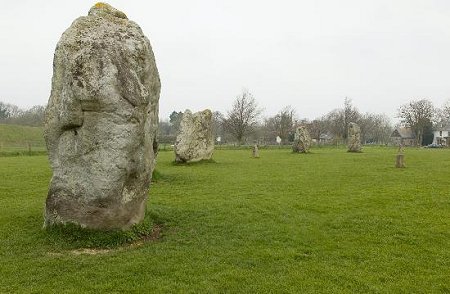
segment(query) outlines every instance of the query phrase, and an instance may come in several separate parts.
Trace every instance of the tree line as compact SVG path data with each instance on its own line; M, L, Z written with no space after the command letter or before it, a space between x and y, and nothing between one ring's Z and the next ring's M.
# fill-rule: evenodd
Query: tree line
M39 105L34 106L28 109L22 109L15 105L6 103L0 101L0 123L7 124L11 124L31 126L42 126L44 122L44 118L45 106Z
M425 145L430 143L433 139L432 129L436 126L448 126L450 121L450 99L440 108L435 107L429 99L416 99L399 107L397 117L401 119L400 123L394 126L389 118L385 114L369 113L362 113L352 103L351 99L345 98L342 106L332 110L322 116L311 120L299 117L297 111L291 106L285 106L272 116L262 118L262 109L257 102L256 98L247 90L243 90L234 100L229 110L224 113L213 111L213 131L219 144L250 144L254 142L261 144L277 144L277 136L281 140L281 144L292 144L295 126L302 125L307 127L313 140L318 144L346 144L349 122L355 122L361 127L361 139L364 144L388 144L394 127L407 127L411 129L415 135L417 145ZM45 106L37 105L27 109L22 109L15 105L5 103L0 101L0 123L34 126L43 126ZM175 141L176 136L183 113L179 111L173 111L168 118L160 120L159 133L160 142L171 144Z
M448 128L445 130L450 131L450 100L447 100L445 104L440 108L435 107L431 101L427 99L422 99L418 100L414 100L401 106L398 110L398 117L402 119L401 124L411 129L415 135L416 141L416 145L429 145L433 140L433 128Z
M441 108L435 108L429 99L418 99L402 105L398 109L397 117L401 119L395 127L387 115L379 113L362 113L352 103L351 99L345 98L342 107L334 109L320 117L311 120L299 117L295 109L291 106L286 106L273 116L262 118L262 111L255 98L248 90L244 90L241 94L236 97L230 109L225 113L217 111L213 112L213 118L214 132L219 144L250 144L254 142L261 144L277 144L276 138L281 139L281 144L291 144L293 140L295 127L299 125L306 126L316 144L346 144L349 122L357 123L361 130L361 139L364 144L387 144L391 142L391 135L394 129L399 127L410 128L416 136L417 145L425 145L430 143L433 139L432 131L435 126L448 124L450 117L450 100ZM160 138L163 143L170 143L174 141L183 112L179 111L173 111L168 120L160 120Z

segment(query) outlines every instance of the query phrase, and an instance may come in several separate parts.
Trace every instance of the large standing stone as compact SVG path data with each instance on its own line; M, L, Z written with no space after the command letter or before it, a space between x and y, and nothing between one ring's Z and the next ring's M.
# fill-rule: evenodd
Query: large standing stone
M360 128L356 123L351 122L349 123L348 132L348 152L361 152L362 146L361 148L361 144L360 135L361 135Z
M212 130L212 112L208 109L192 114L191 110L186 110L183 115L174 147L175 155L175 162L193 162L211 159L214 149L214 140Z
M311 145L311 138L309 133L306 127L304 126L298 126L295 131L294 138L293 147L292 145L293 152L302 153L308 153Z
M160 81L153 53L149 42L137 24L127 19L125 14L104 3L98 3L90 9L88 16L77 18L63 34L56 48L53 67L52 89L46 111L44 136L46 140L51 167L53 172L45 208L45 226L61 223L74 223L85 227L97 229L124 229L141 221L144 217L148 190L155 162L157 149L156 135L158 124L158 104L160 89Z

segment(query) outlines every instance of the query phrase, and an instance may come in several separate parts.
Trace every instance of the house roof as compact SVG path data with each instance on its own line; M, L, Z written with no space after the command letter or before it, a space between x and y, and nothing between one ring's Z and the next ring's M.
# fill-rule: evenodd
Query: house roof
M405 139L414 139L415 137L415 135L411 128L406 128L403 127L395 129L391 135L391 137L395 137Z

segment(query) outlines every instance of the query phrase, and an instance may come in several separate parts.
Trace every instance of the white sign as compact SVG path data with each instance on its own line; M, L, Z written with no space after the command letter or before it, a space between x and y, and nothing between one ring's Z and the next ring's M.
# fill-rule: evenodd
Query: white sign
M221 142L221 137L220 136L216 138L217 143L218 142Z
M276 138L276 142L279 144L280 144L282 140L281 139L278 135Z

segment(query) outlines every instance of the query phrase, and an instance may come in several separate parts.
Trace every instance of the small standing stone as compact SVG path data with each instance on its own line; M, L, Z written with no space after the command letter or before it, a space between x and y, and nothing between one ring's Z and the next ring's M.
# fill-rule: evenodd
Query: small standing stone
M259 152L258 145L256 144L254 144L252 150L252 157L255 158L259 158Z
M405 168L404 160L403 147L401 144L399 146L398 153L396 157L396 168Z
M294 140L292 148L294 153L308 153L311 145L311 137L306 127L304 126L299 126L298 128L297 126L294 136Z
M186 110L183 115L180 125L179 132L174 146L175 156L175 161L180 163L187 162L193 162L211 159L214 149L214 139L212 129L212 112L208 109L192 114L191 110Z
M360 127L355 123L351 122L349 123L348 134L348 152L361 152L362 147L360 138L361 134Z

